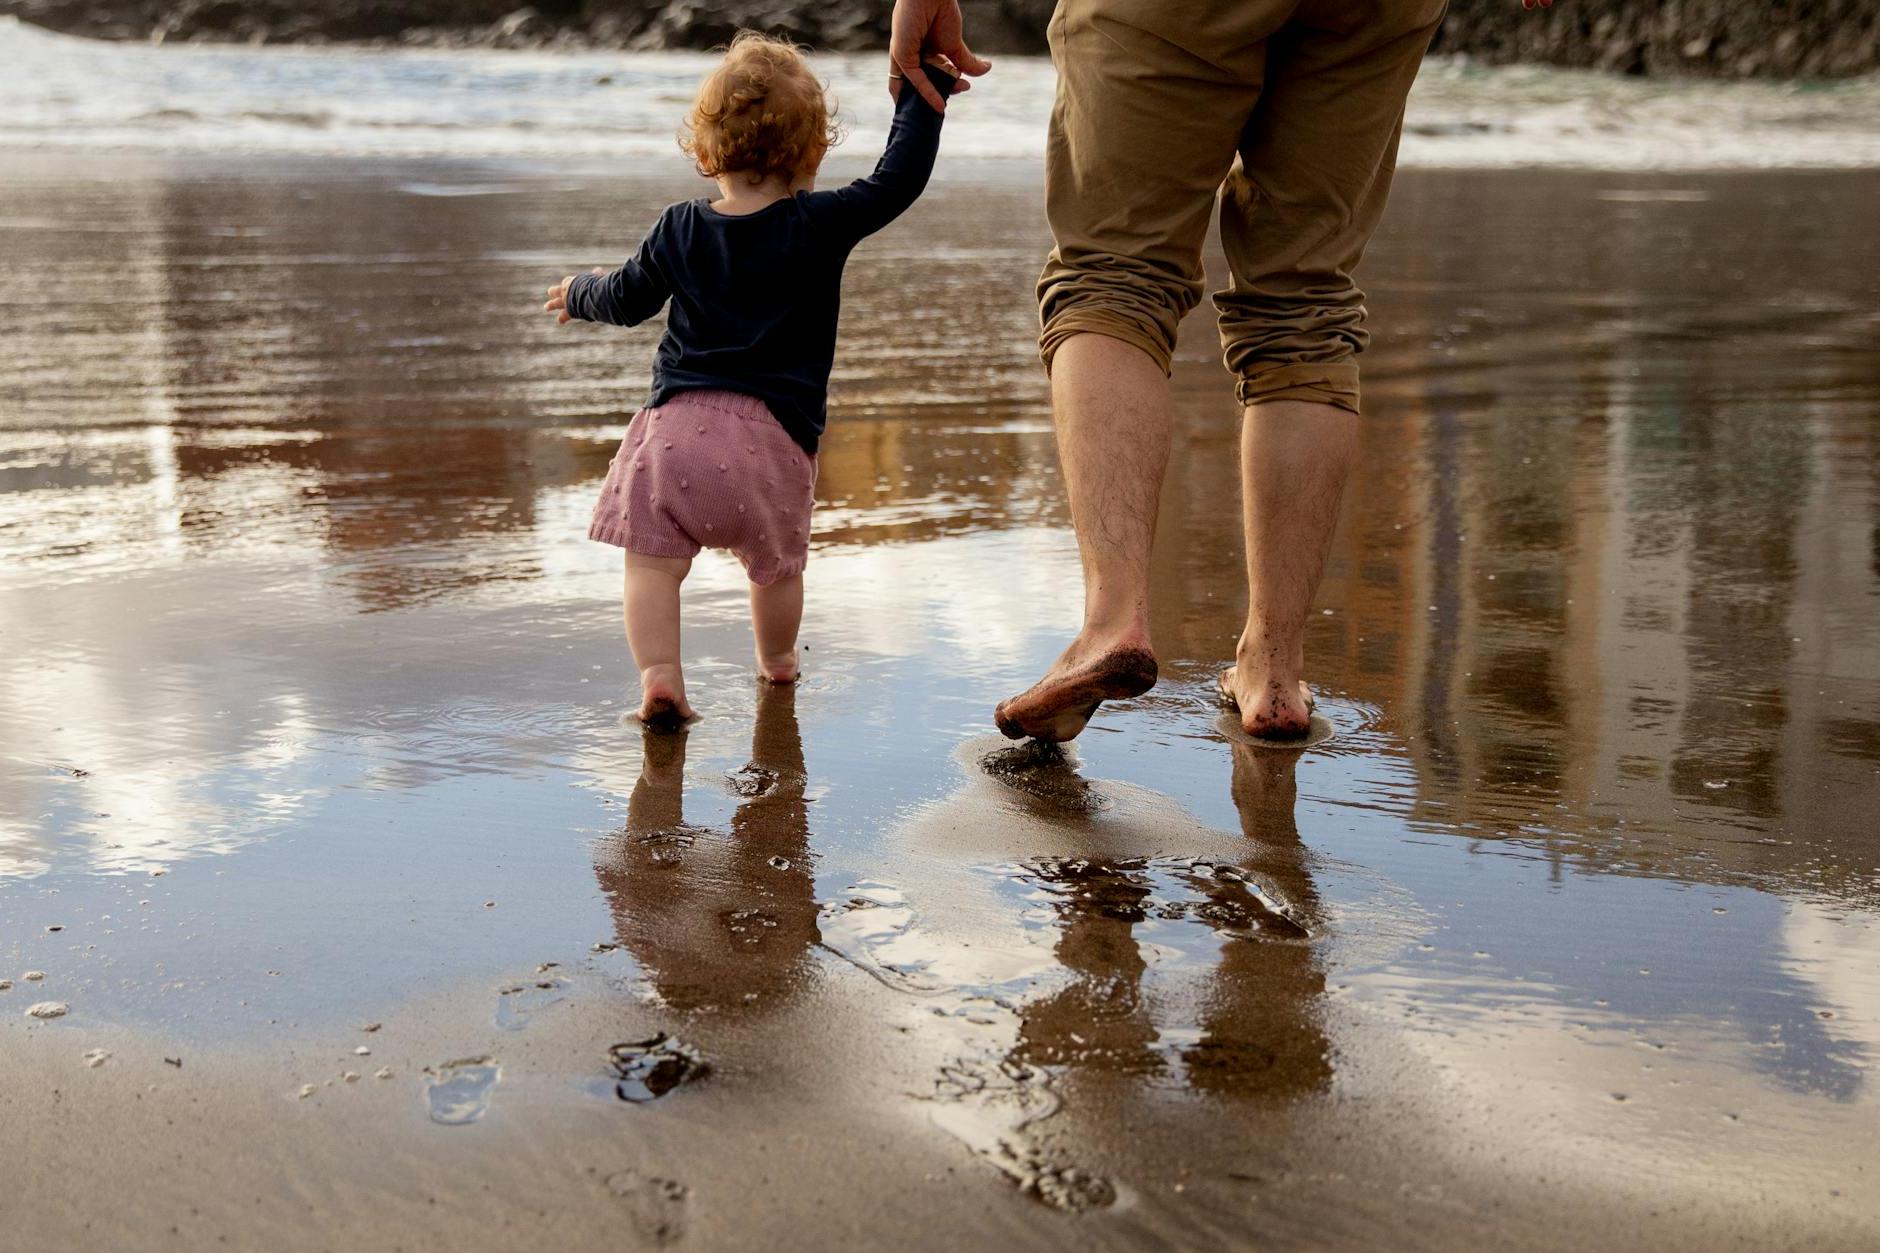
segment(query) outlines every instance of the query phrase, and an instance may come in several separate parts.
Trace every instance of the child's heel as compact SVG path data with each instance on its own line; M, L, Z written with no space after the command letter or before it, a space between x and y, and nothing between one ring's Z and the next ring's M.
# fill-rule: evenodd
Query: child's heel
M676 701L663 696L651 698L637 716L642 724L650 730L665 732L679 731L685 729L689 721Z

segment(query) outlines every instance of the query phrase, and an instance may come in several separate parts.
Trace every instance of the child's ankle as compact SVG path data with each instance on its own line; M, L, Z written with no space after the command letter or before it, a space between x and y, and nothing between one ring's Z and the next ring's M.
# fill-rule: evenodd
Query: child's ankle
M640 679L643 691L648 694L661 694L682 698L686 687L681 663L663 663L643 668L640 672Z
M774 683L790 683L796 681L800 672L797 651L794 647L785 652L770 654L759 652L757 658L759 672L768 681Z

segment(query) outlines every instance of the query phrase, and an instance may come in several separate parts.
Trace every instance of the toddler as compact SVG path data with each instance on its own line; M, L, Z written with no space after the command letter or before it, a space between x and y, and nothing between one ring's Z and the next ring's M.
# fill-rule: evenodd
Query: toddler
M743 31L701 86L680 142L702 175L716 180L720 196L675 204L662 212L632 259L616 270L567 277L550 290L545 307L561 324L577 318L631 327L672 303L658 348L650 400L633 418L601 491L588 534L625 550L625 626L643 688L638 717L651 727L673 727L691 719L680 657L680 587L701 547L728 548L748 572L758 670L765 681L788 684L799 676L797 643L817 460L835 343L842 269L853 247L909 208L925 188L936 154L942 118L915 90L901 90L885 152L871 175L836 190L812 191L818 167L835 138L823 87L796 46ZM924 71L942 96L955 89L956 77L935 66Z

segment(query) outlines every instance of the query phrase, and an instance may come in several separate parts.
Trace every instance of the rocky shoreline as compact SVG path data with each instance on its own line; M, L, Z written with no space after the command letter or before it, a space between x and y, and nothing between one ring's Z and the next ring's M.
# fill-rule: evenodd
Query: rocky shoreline
M892 0L542 0L523 8L513 0L53 0L0 0L0 12L63 33L115 40L319 44L516 49L626 49L709 48L746 25L786 33L817 47L850 52L884 48ZM1792 0L1780 7L1744 5L1738 0L1560 0L1550 10L1524 11L1517 0L1454 0L1436 49L1494 64L1526 62L1635 74L1725 77L1839 77L1880 71L1880 0ZM962 0L974 46L985 53L1040 53L1052 0Z

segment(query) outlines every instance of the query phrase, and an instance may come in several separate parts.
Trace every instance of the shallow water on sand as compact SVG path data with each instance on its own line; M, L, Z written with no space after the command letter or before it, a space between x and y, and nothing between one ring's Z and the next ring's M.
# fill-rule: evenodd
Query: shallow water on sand
M823 471L800 690L757 691L736 564L705 556L689 589L687 655L703 719L683 738L646 742L629 726L615 554L583 538L590 501L646 377L655 330L554 329L532 311L554 276L625 253L637 224L687 185L504 175L466 164L83 165L17 160L0 244L0 980L0 1056L160 1040L267 1057L283 1037L397 1019L441 990L465 989L487 1022L424 1060L479 1059L475 1131L435 1130L413 1065L378 1087L424 1135L495 1135L553 1104L532 1073L652 1118L734 1081L813 1128L831 1091L797 1087L806 1020L843 1020L854 1052L834 1090L874 1091L941 1133L960 1165L938 1209L1012 1203L1146 1223L1183 1183L1191 1210L1228 1224L1256 1191L1277 1241L1362 1233L1364 1217L1465 1233L1486 1217L1415 1159L1384 1168L1326 1133L1395 1101L1430 1119L1421 1150L1507 1176L1576 1180L1601 1201L1854 1244L1879 1232L1880 1048L1880 252L1867 221L1880 175L1407 174L1365 271L1379 337L1368 360L1366 443L1309 641L1331 740L1301 756L1231 744L1210 696L1240 614L1233 409L1204 317L1189 322L1175 379L1182 413L1161 528L1155 627L1165 682L1103 715L1068 757L1006 749L989 710L1045 666L1074 625L1079 583L1033 346L1029 287L1047 237L1029 184L949 182L853 262ZM526 1042L582 1012L621 1017L620 1041L674 1032L699 1070L622 1105L605 1048L565 1056ZM606 1186L670 1223L687 1186L626 1171ZM863 1174L885 1167L838 1134L805 1151ZM56 1023L23 1016L40 999L70 1003Z

